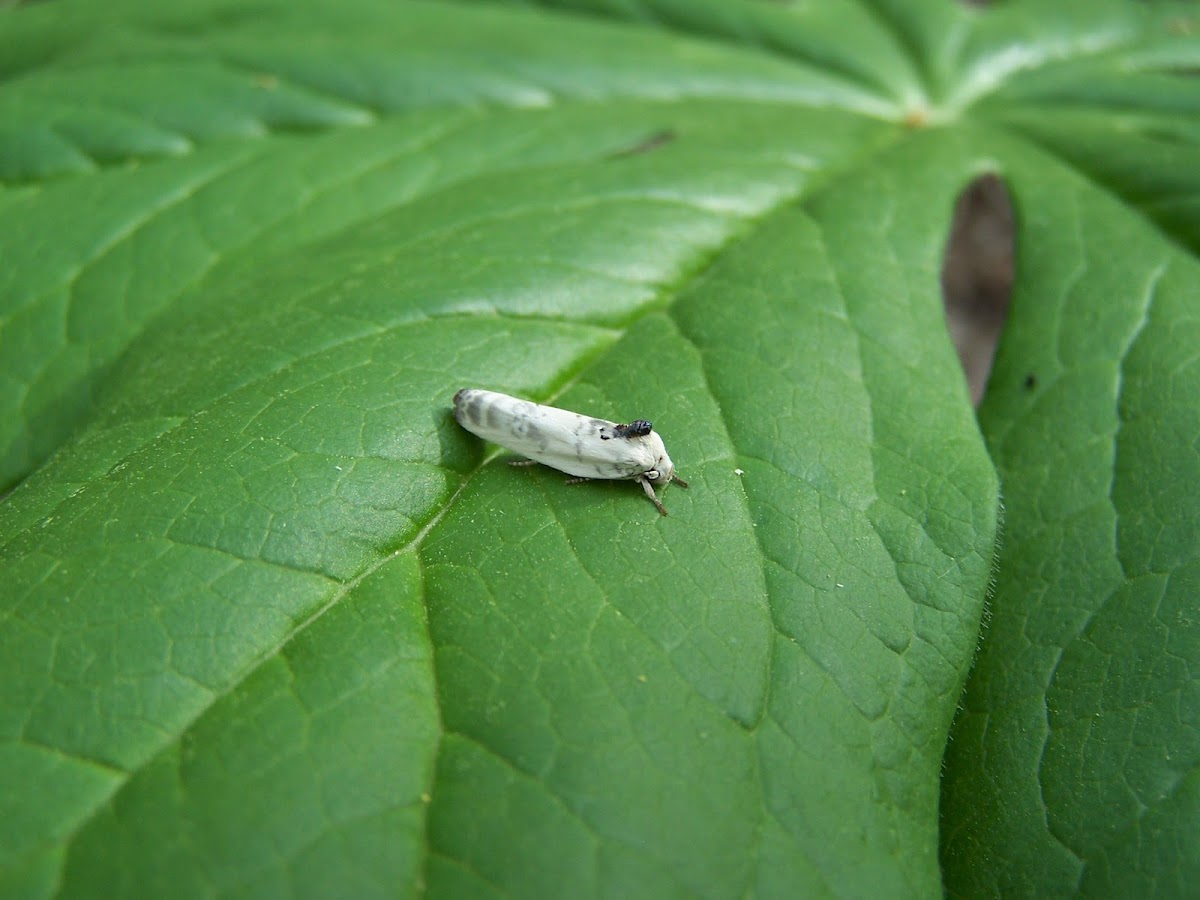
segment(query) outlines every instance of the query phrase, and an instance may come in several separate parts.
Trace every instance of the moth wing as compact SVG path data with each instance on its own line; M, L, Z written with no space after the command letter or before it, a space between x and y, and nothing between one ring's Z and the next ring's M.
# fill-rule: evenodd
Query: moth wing
M580 447L579 462L584 465L591 466L596 474L589 477L612 479L630 479L655 467L657 460L655 450L643 439L615 438L603 439L597 434L593 439L586 442Z
M577 477L607 479L622 479L631 477L654 464L647 451L636 443L615 436L616 423L542 406L527 430L535 449L527 452L537 461Z
M622 437L615 423L485 390L465 389L455 395L455 418L468 430L482 438L535 461L577 477L607 479L630 479L654 467L662 450L661 439L652 432L648 436Z
M455 395L454 415L457 421L466 429L481 438L516 452L526 452L526 448L519 446L524 440L523 432L525 424L543 408L532 402L494 392L476 389L463 389Z

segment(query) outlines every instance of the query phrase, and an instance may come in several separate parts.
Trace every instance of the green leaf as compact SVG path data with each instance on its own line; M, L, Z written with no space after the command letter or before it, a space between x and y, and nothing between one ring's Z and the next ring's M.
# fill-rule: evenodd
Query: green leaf
M59 0L0 12L0 483L16 486L0 507L0 895L733 896L1185 893L1197 870L1196 533L1196 186L1197 36L1187 9L1108 2L1046 10L1020 2L981 12L943 3L586 2L542 6L361 0L339 4ZM452 421L449 398L464 385L496 389L613 419L653 418L690 490L665 489L666 519L628 482L565 486L551 469L513 469ZM957 194L985 170L1005 177L1019 213L1018 291L988 397L976 422L943 321L938 275ZM1002 548L994 558L1001 483L1007 510ZM996 590L979 645L988 581Z
M1200 294L1196 261L1138 212L1042 153L1008 155L1010 184L1025 206L1018 253L1026 273L1014 301L1014 315L981 418L1005 485L1005 536L997 564L993 614L949 748L943 812L947 880L965 893L1185 896L1200 873L1200 834L1197 830L1200 696L1191 661L1200 658L1198 547L1200 508L1190 487L1200 475L1194 437L1200 388L1195 352Z

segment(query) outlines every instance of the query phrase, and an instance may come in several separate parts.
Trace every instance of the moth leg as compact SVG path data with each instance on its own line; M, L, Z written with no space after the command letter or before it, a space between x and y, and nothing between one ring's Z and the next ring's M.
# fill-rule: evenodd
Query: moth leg
M648 497L658 510L662 516L668 516L667 511L657 497L651 484L648 479L642 478L637 478Z
M688 482L687 482L675 475L672 475L671 482L679 485L683 488L688 488L689 486Z
M538 464L535 460L525 459L520 460L509 460L508 465L516 467L526 467Z
M567 479L566 479L565 483L568 485L583 483L593 480L586 477L572 477Z

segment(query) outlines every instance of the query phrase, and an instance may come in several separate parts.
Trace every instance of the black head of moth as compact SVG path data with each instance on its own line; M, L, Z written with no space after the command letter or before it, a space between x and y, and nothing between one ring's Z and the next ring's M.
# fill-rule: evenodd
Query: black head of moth
M635 437L643 437L649 434L652 430L652 423L646 420L639 419L627 424L617 424L613 429L614 434L612 436L601 434L602 439L607 440L613 437L628 439Z

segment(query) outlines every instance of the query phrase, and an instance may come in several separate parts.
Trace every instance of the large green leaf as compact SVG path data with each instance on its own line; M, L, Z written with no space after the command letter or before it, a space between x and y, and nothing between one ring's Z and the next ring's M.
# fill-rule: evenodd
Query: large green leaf
M0 895L846 896L1147 891L1184 894L1197 875L1197 534L1197 187L1200 40L1188 10L1113 2L971 11L946 3L571 2L544 8L481 3L65 0L0 11L0 483L17 485L0 507ZM557 472L509 469L449 418L449 398L459 386L490 387L612 418L652 417L691 490L667 489L665 520L627 483L564 486ZM938 275L956 195L984 170L1006 178L1019 216L1018 291L979 430L942 321ZM990 579L991 618L964 698ZM1007 509L1001 552L993 557L1001 483Z

